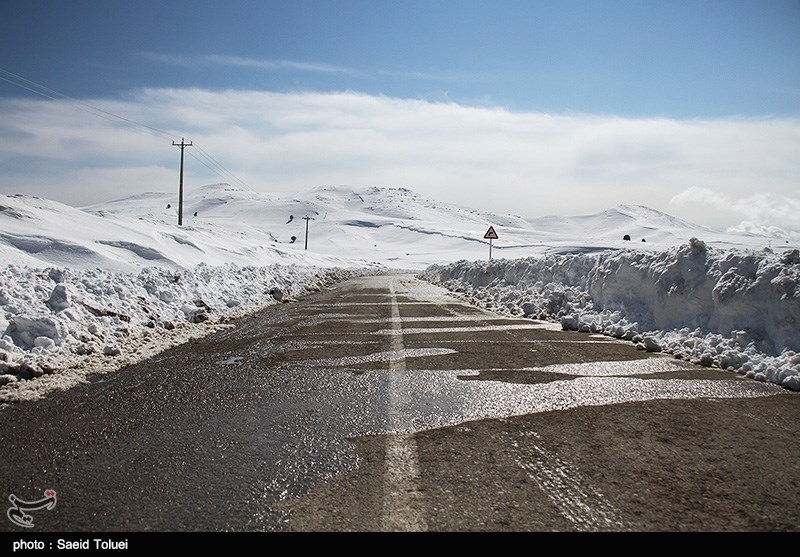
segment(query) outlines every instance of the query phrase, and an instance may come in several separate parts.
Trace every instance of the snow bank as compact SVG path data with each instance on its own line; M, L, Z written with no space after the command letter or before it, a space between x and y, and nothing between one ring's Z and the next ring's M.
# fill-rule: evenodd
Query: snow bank
M84 380L89 373L110 371L153 355L169 347L212 332L232 318L318 290L332 283L369 272L363 269L323 268L307 266L213 266L201 264L189 270L177 272L156 267L143 268L138 274L117 273L99 269L82 271L52 267L41 269L15 265L0 267L0 403L36 399L53 390L64 389Z
M792 390L800 390L800 258L797 249L776 255L772 250L755 251L735 248L720 250L707 247L703 241L692 238L688 244L663 251L622 250L591 254L557 255L524 259L475 262L462 261L428 267L419 277L447 288L466 300L502 313L560 322L563 329L599 333L635 342L640 349L662 351L701 365L735 371L757 380L773 382Z

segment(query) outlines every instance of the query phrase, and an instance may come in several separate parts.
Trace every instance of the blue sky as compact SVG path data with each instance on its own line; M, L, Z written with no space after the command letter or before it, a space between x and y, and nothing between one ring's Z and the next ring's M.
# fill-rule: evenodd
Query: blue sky
M231 1L6 0L0 31L2 68L72 96L116 95L138 87L178 87L266 89L274 91L351 90L401 97L499 105L516 110L599 113L632 116L704 117L734 115L800 115L800 3L796 0L629 1L611 0L508 1L442 0L333 0ZM0 95L19 95L20 89L2 84Z
M33 192L77 205L119 197L119 191L168 189L176 152L163 148L165 138L187 136L250 188L277 192L335 182L357 186L404 186L444 201L476 203L500 181L508 185L505 196L493 195L496 211L518 209L519 196L539 191L526 214L591 212L624 200L692 218L709 215L708 202L727 213L715 226L733 226L745 221L800 230L800 222L785 222L779 207L800 207L794 175L800 158L800 0L623 1L445 0L127 1L5 0L0 28L0 122L0 192ZM117 116L167 133L127 139L131 131ZM439 161L413 145L448 142ZM563 203L543 191L573 187L572 203ZM129 149L125 155L97 148L100 141L115 141ZM755 216L743 208L768 205L773 197L772 216ZM191 181L221 181L201 170L189 170ZM519 148L531 154L508 155Z

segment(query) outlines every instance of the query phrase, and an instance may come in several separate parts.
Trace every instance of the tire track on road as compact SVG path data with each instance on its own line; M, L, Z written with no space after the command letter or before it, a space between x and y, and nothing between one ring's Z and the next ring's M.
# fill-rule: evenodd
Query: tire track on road
M581 473L571 464L535 442L526 441L524 445L506 433L510 445L524 453L515 458L516 463L525 471L563 516L573 523L578 531L589 532L612 531L627 531L631 528L626 524L618 510L598 491L588 483ZM522 432L521 435L539 439L535 432Z

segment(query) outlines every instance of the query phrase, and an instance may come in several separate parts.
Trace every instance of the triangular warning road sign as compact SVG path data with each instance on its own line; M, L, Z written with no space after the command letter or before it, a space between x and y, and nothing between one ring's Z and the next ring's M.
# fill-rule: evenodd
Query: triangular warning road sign
M498 239L498 236L493 227L494 226L490 226L487 232L485 233L484 238L487 239Z

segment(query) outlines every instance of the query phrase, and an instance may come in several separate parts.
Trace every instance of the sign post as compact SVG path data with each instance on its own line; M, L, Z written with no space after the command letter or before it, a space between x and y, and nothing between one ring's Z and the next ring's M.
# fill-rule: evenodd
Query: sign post
M490 226L484 236L484 239L489 239L489 259L491 262L492 256L492 242L494 239L498 239L498 236L493 227L494 226Z

